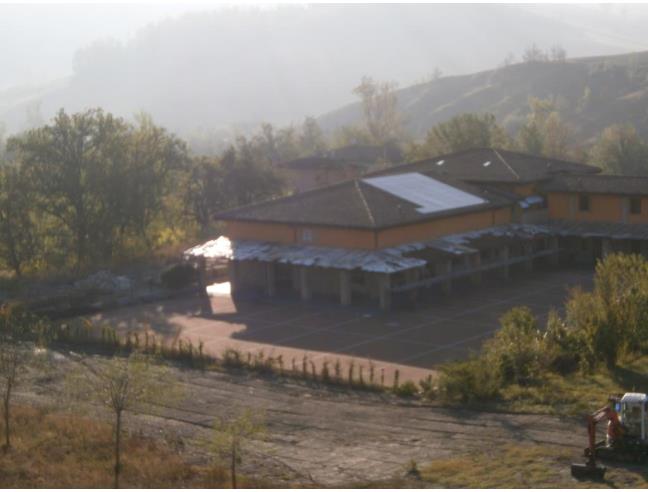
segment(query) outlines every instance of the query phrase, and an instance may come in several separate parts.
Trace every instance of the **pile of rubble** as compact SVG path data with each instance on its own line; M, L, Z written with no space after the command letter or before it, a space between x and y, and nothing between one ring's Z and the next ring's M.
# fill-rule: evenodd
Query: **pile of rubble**
M132 289L132 282L128 277L115 275L106 270L102 270L91 275L83 279L74 282L74 288L77 290L106 293L107 294L120 293L124 293Z

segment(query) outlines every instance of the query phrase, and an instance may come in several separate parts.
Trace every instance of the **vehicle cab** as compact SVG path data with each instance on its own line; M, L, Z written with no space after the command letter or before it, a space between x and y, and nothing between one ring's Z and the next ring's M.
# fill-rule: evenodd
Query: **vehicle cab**
M648 424L647 420L648 412L648 395L641 393L625 393L621 399L616 404L616 410L620 417L620 421L626 429L627 435L646 441L646 433L648 430Z

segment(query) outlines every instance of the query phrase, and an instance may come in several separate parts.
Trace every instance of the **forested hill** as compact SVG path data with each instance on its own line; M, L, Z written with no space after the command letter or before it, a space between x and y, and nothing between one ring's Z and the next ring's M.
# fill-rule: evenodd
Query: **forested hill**
M648 137L648 52L622 55L575 59L559 62L540 61L516 64L470 75L441 78L437 80L401 89L397 92L399 109L403 117L405 128L413 138L423 137L428 129L459 114L489 112L495 115L499 123L513 132L523 123L529 110L528 98L553 98L562 118L570 125L578 141L583 142L595 136L607 126L617 123L629 123L634 125L641 136ZM322 116L319 121L324 130L331 130L341 126L357 124L362 118L360 104L352 104Z

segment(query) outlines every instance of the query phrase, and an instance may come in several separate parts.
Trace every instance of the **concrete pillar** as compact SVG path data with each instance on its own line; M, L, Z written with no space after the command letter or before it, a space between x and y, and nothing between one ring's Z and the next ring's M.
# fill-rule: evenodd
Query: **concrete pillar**
M472 268L476 269L481 267L481 252L476 252L472 257L471 264L472 262ZM483 272L479 271L474 273L470 275L471 283L474 285L480 285L482 281L482 273Z
M500 248L499 255L499 261L507 261L509 258L509 246L507 245ZM509 265L502 266L501 273L502 279L507 280L510 278L510 270Z
M391 308L391 279L390 274L385 273L383 274L378 274L380 305L381 309L387 311Z
M228 278L230 285L230 290L232 294L237 292L240 288L239 275L239 266L237 261L233 260L229 260L227 266L228 274Z
M345 306L350 305L352 300L351 281L351 275L350 271L346 270L342 270L339 272L340 292L340 303Z
M450 274L452 271L452 261L449 259L442 259L437 262L435 267L436 269L436 273L440 276ZM452 291L452 280L445 280L441 285L442 291L446 294L450 294Z
M420 276L420 269L413 269L405 272L406 274L406 283L410 284L411 283L415 283L419 280ZM416 303L418 299L418 295L419 291L418 287L409 291L408 295L410 303Z
M523 254L529 258L524 262L524 268L526 272L533 272L533 258L529 257L533 254L533 243L529 241L523 243Z
M548 245L548 249L553 250L557 250L559 245L557 236L550 236L547 241ZM548 259L551 266L558 266L560 259L560 252L555 253L550 255Z
M276 293L276 286L275 263L266 263L266 295L269 297L275 297Z
M575 218L578 205L578 196L573 194L569 196L569 216L570 220Z
M605 239L602 239L602 257L604 258L613 252L612 243L611 239L607 238L603 238Z
M207 296L207 292L206 289L207 285L206 276L206 260L204 256L198 256L197 259L196 264L198 280L199 296Z
M648 259L648 241L644 240L641 240L640 243L640 251L642 256L646 259Z
M299 271L299 275L300 283L299 281L300 291L300 296L302 300L306 301L310 300L312 297L308 276L309 278L309 269L305 267L300 267Z

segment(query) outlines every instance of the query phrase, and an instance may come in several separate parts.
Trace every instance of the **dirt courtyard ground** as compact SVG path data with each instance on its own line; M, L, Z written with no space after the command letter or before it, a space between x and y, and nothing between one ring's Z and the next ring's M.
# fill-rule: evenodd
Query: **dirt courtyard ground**
M384 370L385 383L390 385L396 368L402 381L409 379L416 381L428 375L440 363L462 357L475 350L497 329L500 316L514 306L529 305L543 324L550 307L561 308L569 288L578 285L589 288L592 281L592 269L546 269L529 274L519 273L507 281L491 279L476 287L457 283L449 296L434 291L420 301L418 308L384 313L374 308L358 306L344 307L331 303L317 302L304 303L295 300L258 298L235 302L228 294L211 296L208 300L197 297L177 299L116 310L96 315L92 318L95 323L109 323L123 333L149 328L167 340L179 339L190 340L195 344L202 340L206 352L218 356L227 348L235 348L244 353L263 351L265 355L282 356L286 367L290 367L292 359L299 368L304 355L319 365L325 360L332 364L338 359L345 368L354 360L357 369L362 364L366 378L370 360L376 367L376 379Z

